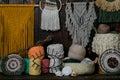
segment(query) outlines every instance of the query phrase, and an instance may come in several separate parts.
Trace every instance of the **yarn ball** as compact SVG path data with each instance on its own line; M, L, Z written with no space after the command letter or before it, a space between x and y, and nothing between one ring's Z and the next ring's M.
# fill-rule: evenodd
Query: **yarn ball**
M41 62L41 67L42 65L41 69L42 73L48 73L49 71L50 60L48 59L43 59Z
M17 75L21 75L25 68L25 64L24 59L20 56L16 54L11 54L2 58L1 65L2 73L6 75L12 76Z
M50 67L49 71L50 73L54 73L58 72L59 73L58 71L60 71L62 64L62 59L64 56L64 49L62 44L52 44L47 47L47 52L48 56L50 59L50 63L49 67Z
M76 44L72 44L70 48L69 47L68 57L70 57L72 59L83 60L85 58L86 52L85 48L80 45Z
M30 59L33 58L38 58L43 59L44 57L44 47L42 46L35 46L31 48L30 48L28 52L28 56Z
M110 31L110 26L106 24L100 24L98 27L97 32L98 30L98 34L99 33L105 34L103 33L109 33Z
M52 44L48 46L47 49L48 57L51 58L59 58L60 59L64 57L64 49L62 44Z
M65 66L62 70L63 75L65 76L69 76L72 72L72 68L69 66Z
M40 75L41 73L41 60L38 58L34 59L30 59L29 70L29 75Z
M27 74L29 74L29 69L30 59L28 58L26 58L24 59L25 63L25 68L24 72Z

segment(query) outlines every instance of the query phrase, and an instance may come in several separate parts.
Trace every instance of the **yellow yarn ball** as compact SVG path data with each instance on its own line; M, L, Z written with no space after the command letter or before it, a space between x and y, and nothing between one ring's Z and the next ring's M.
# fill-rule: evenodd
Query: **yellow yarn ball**
M33 59L30 59L29 72L30 75L40 75L41 73L41 63L40 65L41 61L38 57L37 59L31 58Z

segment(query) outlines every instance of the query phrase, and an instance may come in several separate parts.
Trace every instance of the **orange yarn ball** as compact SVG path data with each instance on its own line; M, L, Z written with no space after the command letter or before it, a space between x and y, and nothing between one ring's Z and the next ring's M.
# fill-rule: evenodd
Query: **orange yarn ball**
M31 48L30 48L28 52L28 56L30 59L34 58L38 58L43 59L44 57L44 47L42 46L36 46Z

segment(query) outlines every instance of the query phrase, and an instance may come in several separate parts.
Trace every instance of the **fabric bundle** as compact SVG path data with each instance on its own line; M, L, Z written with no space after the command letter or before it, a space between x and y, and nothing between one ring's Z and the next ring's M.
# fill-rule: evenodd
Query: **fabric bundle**
M120 39L119 34L115 34L109 33L107 34L96 34L93 40L92 45L92 51L95 52L96 52L96 54L100 55L101 54L108 49L115 49L119 51L120 49Z
M73 42L74 43L82 45L84 47L86 46L89 41L90 33L93 26L93 23L96 18L96 14L94 8L94 2L90 2L89 5L88 11L86 8L86 4L88 3L84 2L81 2L77 3L79 2L75 3L77 2L73 3L74 8L73 12L72 10L71 3L67 3L66 6L66 27L67 27L70 34L72 36Z
M42 12L41 17L41 29L44 30L48 31L48 30L52 31L56 31L60 29L59 15L59 9L58 11L57 6L58 5L54 6L45 5L45 7Z
M8 53L15 52L22 48L23 49L25 49L29 47L27 46L33 45L34 39L34 5L32 4L27 5L27 4L0 4L0 54L1 52L0 57L2 57L8 54ZM27 55L23 54L20 56L24 57Z
M62 65L62 59L64 56L63 45L61 44L52 44L48 46L47 49L48 56L50 59L50 64L49 68L50 66L49 72L51 73L55 73L60 72L60 69Z

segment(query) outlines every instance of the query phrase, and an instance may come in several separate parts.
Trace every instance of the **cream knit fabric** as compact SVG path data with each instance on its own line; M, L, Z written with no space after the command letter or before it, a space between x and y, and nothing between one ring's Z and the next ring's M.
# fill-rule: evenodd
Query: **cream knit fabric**
M96 34L93 40L92 45L92 51L95 52L96 52L96 54L100 55L101 54L108 49L115 49L119 51L120 51L120 38L119 34L115 34L109 33L107 34Z

